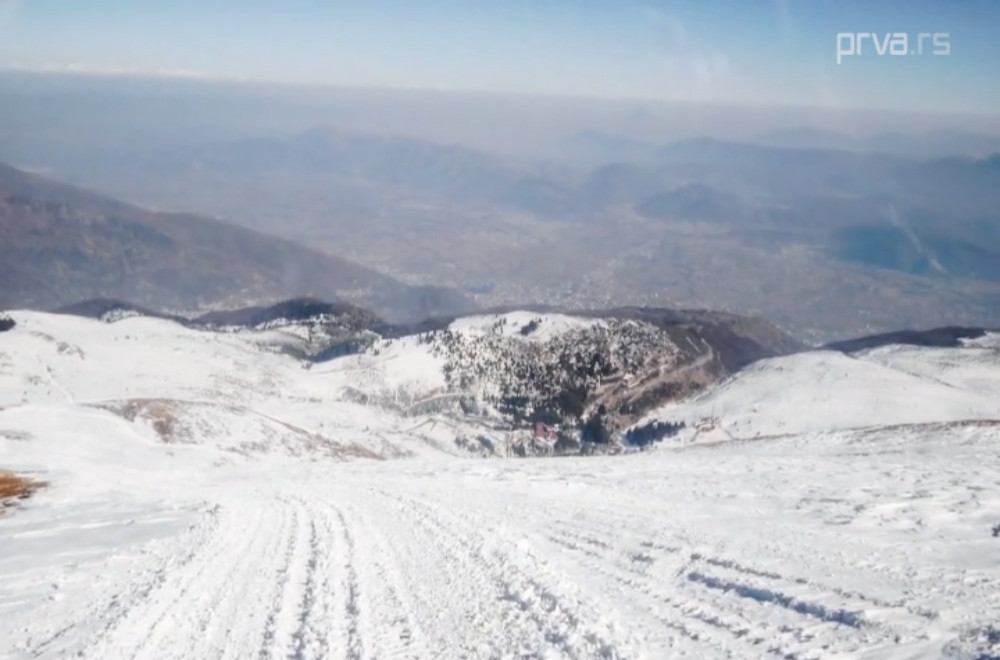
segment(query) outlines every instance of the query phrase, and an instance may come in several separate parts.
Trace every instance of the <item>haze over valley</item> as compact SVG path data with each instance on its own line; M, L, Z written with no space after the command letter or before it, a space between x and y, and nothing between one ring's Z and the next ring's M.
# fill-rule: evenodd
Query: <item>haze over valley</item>
M482 308L536 303L578 309L628 305L720 309L768 318L806 341L820 342L904 327L933 327L943 320L968 325L1000 325L998 202L997 126L986 120L855 111L787 110L769 115L752 109L648 102L569 100L417 91L315 90L204 82L101 79L85 87L73 78L8 74L0 79L0 92L9 116L0 136L0 159L147 208L211 216L358 263L407 284L451 288ZM55 98L73 108L71 123L52 110Z

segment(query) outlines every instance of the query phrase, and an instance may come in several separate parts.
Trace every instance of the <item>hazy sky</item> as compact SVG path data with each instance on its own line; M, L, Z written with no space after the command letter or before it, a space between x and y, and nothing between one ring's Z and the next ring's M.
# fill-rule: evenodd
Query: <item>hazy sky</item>
M809 0L650 2L623 0L401 0L391 1L281 0L0 0L0 68L91 72L134 72L310 83L652 98L768 104L776 103L1000 114L1000 1L887 2ZM878 55L871 39L862 39L862 54L837 58L838 32L860 33L908 33L908 50L917 50L918 33L948 33L950 55L934 55L931 40L923 42L924 55ZM841 37L841 49L850 48L850 39Z

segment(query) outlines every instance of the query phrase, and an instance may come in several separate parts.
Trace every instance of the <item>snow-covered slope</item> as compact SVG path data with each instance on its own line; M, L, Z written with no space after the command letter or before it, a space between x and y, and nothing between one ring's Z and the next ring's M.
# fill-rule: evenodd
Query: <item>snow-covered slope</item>
M685 421L689 430L678 436L678 441L740 439L892 425L971 420L1000 420L1000 349L975 344L960 348L933 348L906 346L890 346L850 355L832 351L814 351L761 361L702 395L662 407L641 421L640 425L653 420Z
M974 339L967 339L960 343L968 347L991 348L1000 349L1000 332L987 332L981 337Z
M599 416L606 427L620 427L651 406L717 379L725 370L712 346L693 328L679 325L668 328L629 318L593 318L551 313L514 312L457 319L446 327L414 335L377 340L367 351L314 367L316 371L341 379L354 400L408 412L448 411L454 418L475 417L483 423L501 424L514 429L531 429L537 422L564 428L560 437L573 443L572 434L587 420Z
M167 443L196 443L246 455L273 453L288 455L313 454L328 457L395 456L428 450L428 445L417 436L404 437L397 432L413 423L385 410L344 400L343 381L304 369L303 364L263 341L258 333L218 333L188 328L167 320L137 316L110 323L69 316L16 311L17 327L6 333L0 346L0 409L28 403L89 417L95 409L106 410L132 423L138 430Z
M376 396L404 394L412 400L419 400L448 390L497 397L514 370L519 366L557 358L570 347L604 338L613 327L608 321L556 314L541 314L526 312L512 312L504 314L465 317L454 321L445 329L406 337L383 340L364 353L320 366L316 370L328 373L352 373L357 375L356 387ZM659 343L666 350L672 348L665 336ZM458 381L465 381L465 387L458 387ZM597 348L607 348L606 342Z
M82 658L464 658L758 658L983 659L998 654L996 613L1000 612L1000 555L990 529L999 522L1000 426L987 424L812 434L761 442L627 456L516 461L442 460L311 462L267 456L265 461L216 463L219 453L178 445L169 453L110 413L95 410L87 420L45 409L24 408L0 414L0 425L33 429L30 437L0 438L0 461L36 466L52 484L23 508L0 519L0 657L13 659Z
M659 412L665 419L718 417L717 443L694 442L662 451L586 458L479 460L453 455L455 433L474 434L473 422L434 414L405 416L388 406L356 402L365 386L429 393L449 383L435 343L416 337L379 342L372 352L314 366L272 349L259 332L209 333L153 318L126 318L113 323L18 311L15 328L0 335L0 466L49 482L34 497L0 513L0 659L212 658L833 658L981 660L1000 656L1000 437L997 347L983 343L947 350L888 347L853 356L818 351L759 363L698 398ZM576 335L609 327L546 319L529 333L493 328L494 320L457 324L450 340L508 355L544 350Z

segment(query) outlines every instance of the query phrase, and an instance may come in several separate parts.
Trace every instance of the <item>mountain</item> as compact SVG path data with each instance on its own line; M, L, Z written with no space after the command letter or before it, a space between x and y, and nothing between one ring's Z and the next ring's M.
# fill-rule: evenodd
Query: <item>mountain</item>
M727 224L738 224L750 216L750 209L735 195L703 184L690 184L656 194L635 206L636 212L643 217L656 220L691 220Z
M613 204L634 202L649 197L662 190L664 183L663 177L648 167L631 163L617 163L613 162L595 169L586 176L580 185L579 192L582 201L593 206L602 207Z
M400 410L442 413L475 427L486 425L504 437L512 432L516 444L531 441L530 430L538 422L560 428L560 446L571 454L585 448L587 443L606 446L617 432L656 406L703 389L758 359L800 350L802 346L765 322L722 314L648 309L620 309L594 312L510 311L458 318L421 331L378 339L356 354L314 367L328 373L363 373L367 376L351 385L350 399ZM509 438L493 446L511 443Z
M836 131L811 127L799 127L769 132L759 136L756 141L761 144L773 147L795 149L849 149L856 148L858 144L857 139L850 135Z
M628 440L629 431L656 423L674 424L672 444L711 439L745 440L778 434L862 429L899 424L941 424L1000 419L1000 332L970 328L949 328L860 338L810 351L763 321L714 312L632 308L591 312L511 311L439 320L436 329L379 325L379 319L356 308L297 298L266 308L253 308L190 320L115 313L107 302L78 305L62 314L16 311L7 315L15 324L3 333L0 378L0 410L25 405L95 409L115 414L165 442L211 442L233 431L210 419L246 415L247 444L219 444L224 452L292 455L332 452L383 458L432 451L462 455L473 450L539 452L532 433L539 422L557 429L565 454ZM370 337L353 351L337 356L308 355L303 349L323 326ZM81 317L103 307L101 318Z
M379 336L401 331L405 326L393 326L368 310L344 303L330 303L312 298L294 298L266 306L214 311L191 317L163 313L122 301L98 298L58 308L55 313L82 317L112 323L135 317L143 317L167 320L192 329L224 333L257 332L268 334L268 347L304 360L323 360L360 351Z
M611 163L621 162L630 163L648 163L655 158L657 145L595 130L585 130L576 132L558 141L554 147L559 156L568 161L588 167L598 167Z
M948 286L993 289L1000 278L1000 172L1000 154L984 158L954 157L918 160L867 152L816 148L793 149L707 139L683 140L660 149L657 170L663 176L688 182L638 201L634 208L643 217L658 220L695 219L738 226L744 241L775 247L795 245L822 252L829 260L867 268L874 278L890 270L927 279L950 279ZM988 296L978 295L977 304L986 305Z
M194 168L231 174L258 175L277 172L369 181L446 194L458 199L492 193L498 184L517 176L514 168L497 158L468 149L403 137L351 133L332 128L318 128L284 137L262 138L204 144L192 147L150 152L147 156L147 166L166 176Z
M319 129L298 133L277 131L245 139L193 140L160 148L133 149L105 169L100 155L66 174L157 208L199 211L340 256L399 278L464 291L482 307L532 302L588 310L614 304L707 307L766 317L812 341L821 343L861 333L945 324L996 325L1000 248L996 178L990 160L950 159L929 161L844 149L794 149L711 139L686 140L652 148L641 160L575 164L577 171L405 137ZM300 294L358 303L395 322L393 306L309 288L233 304L258 304ZM419 311L462 311L462 299L452 308L443 288L407 289L429 300L412 305ZM142 302L140 296L86 290L64 302L101 295Z
M462 295L447 289L408 286L368 268L282 240L216 220L188 214L174 214L149 211L0 165L0 307L51 308L94 297L124 299L152 308L191 309L226 306L299 295L308 295L352 301L371 307L391 319L414 319L473 308Z
M999 610L997 454L1000 449L1000 337L989 334L955 348L888 346L854 355L815 350L766 359L652 411L601 456L506 461L499 457L548 453L549 428L513 428L487 413L495 387L557 361L546 357L604 356L597 375L616 368L624 380L599 384L609 392L668 378L684 360L718 346L690 327L657 326L628 319L523 312L459 318L431 337L411 334L361 354L316 364L270 349L301 320L338 312L313 301L292 301L269 312L248 313L248 321L297 320L281 327L194 328L166 319L132 316L109 321L28 311L11 311L16 327L0 335L0 470L46 485L24 499L0 498L0 636L16 658L216 657L223 647L237 657L639 657L754 658L759 656L983 659L997 656L996 614ZM485 405L455 412L430 396L411 406L408 395L447 385L449 363ZM632 315L695 322L713 314L639 309ZM582 439L608 431L591 416L579 430ZM363 403L358 393L381 387L386 396ZM556 454L569 450L573 436L556 440Z
M698 180L702 183L748 186L776 197L837 193L872 194L885 191L885 181L891 182L892 169L906 162L901 158L879 154L862 153L839 149L807 148L792 149L708 138L693 138L678 141L661 147L657 150L656 167L664 174Z
M262 328L269 326L337 318L356 331L375 329L384 325L383 321L372 313L352 305L340 303L329 303L318 299L306 298L288 299L266 307L258 307L210 312L193 319L194 324L213 328L222 327Z
M1000 136L959 130L939 130L920 133L904 133L896 132L880 133L864 136L855 136L835 131L810 127L800 127L766 133L758 137L756 141L769 146L797 149L821 148L871 152L918 158L938 158L954 156L982 157L1000 151Z
M53 310L53 313L76 316L109 322L139 316L164 319L184 324L189 320L182 316L158 311L125 301L108 298L94 298L63 306Z
M360 133L328 127L318 127L294 134L215 142L148 150L137 154L121 154L98 166L120 169L124 166L175 181L195 174L228 182L250 180L277 183L291 180L321 182L328 188L343 190L345 195L363 195L375 189L387 200L403 195L451 205L501 206L547 215L567 210L557 200L572 193L564 176L554 167L465 147L402 136Z
M906 330L867 336L828 344L824 348L831 350L851 353L893 345L917 346L945 348L955 348L963 346L970 340L982 339L991 333L1000 334L1000 329L990 330L982 328L954 327L944 327L927 330Z
M1000 152L983 158L955 157L934 159L900 165L895 172L895 178L921 202L938 212L948 212L968 216L995 219L996 209L1000 203ZM1000 222L993 226L994 231L1000 231Z
M863 140L863 144L870 150L911 156L918 158L938 158L956 156L982 158L1000 151L1000 136L959 130L939 130L914 135L895 132L872 135Z

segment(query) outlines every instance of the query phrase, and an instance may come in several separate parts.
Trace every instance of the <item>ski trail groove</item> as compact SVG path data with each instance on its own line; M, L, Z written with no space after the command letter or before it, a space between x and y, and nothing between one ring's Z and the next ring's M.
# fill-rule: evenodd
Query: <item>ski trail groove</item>
M295 636L300 630L300 622L304 615L304 605L306 598L305 588L309 580L309 562L307 554L310 543L308 538L309 526L305 520L306 512L300 502L293 505L290 542L286 547L273 598L274 608L268 617L260 650L260 660L295 657Z
M298 608L297 628L291 638L291 647L288 657L294 660L328 657L330 642L324 632L330 628L325 623L333 617L329 601L334 586L330 584L330 568L327 557L335 550L333 544L332 529L326 516L318 516L309 521L308 559L306 559L304 588Z
M344 581L341 587L343 598L343 633L341 637L344 641L344 648L335 650L342 652L343 656L351 660L359 660L364 657L364 648L360 632L360 614L359 581L356 565L357 557L354 539L342 511L338 508L332 510L341 541L339 545L342 551L337 558L337 568L344 576Z
M441 566L466 565L470 570L459 579L477 581L500 602L501 610L496 612L497 601L484 616L491 618L499 617L502 623L501 629L511 641L522 645L527 641L529 648L520 648L519 654L542 654L556 650L565 658L619 658L632 656L626 640L618 640L602 625L583 616L583 611L598 611L597 603L583 603L564 588L557 588L552 581L544 579L546 571L533 562L529 571L518 566L520 562L498 545L497 540L480 533L481 526L464 520L433 505L411 497L378 491L380 496L394 500L405 509L413 521L424 528L428 537L436 541L440 549L445 551L447 560Z
M352 506L347 510L345 530L352 529L351 542L355 549L354 556L364 558L364 562L356 564L352 578L357 583L351 593L358 630L365 641L365 657L425 658L429 656L423 633L416 620L413 602L407 577L399 568L398 558L392 548L404 539L386 537L383 520L373 520L373 511L366 505L364 511Z

